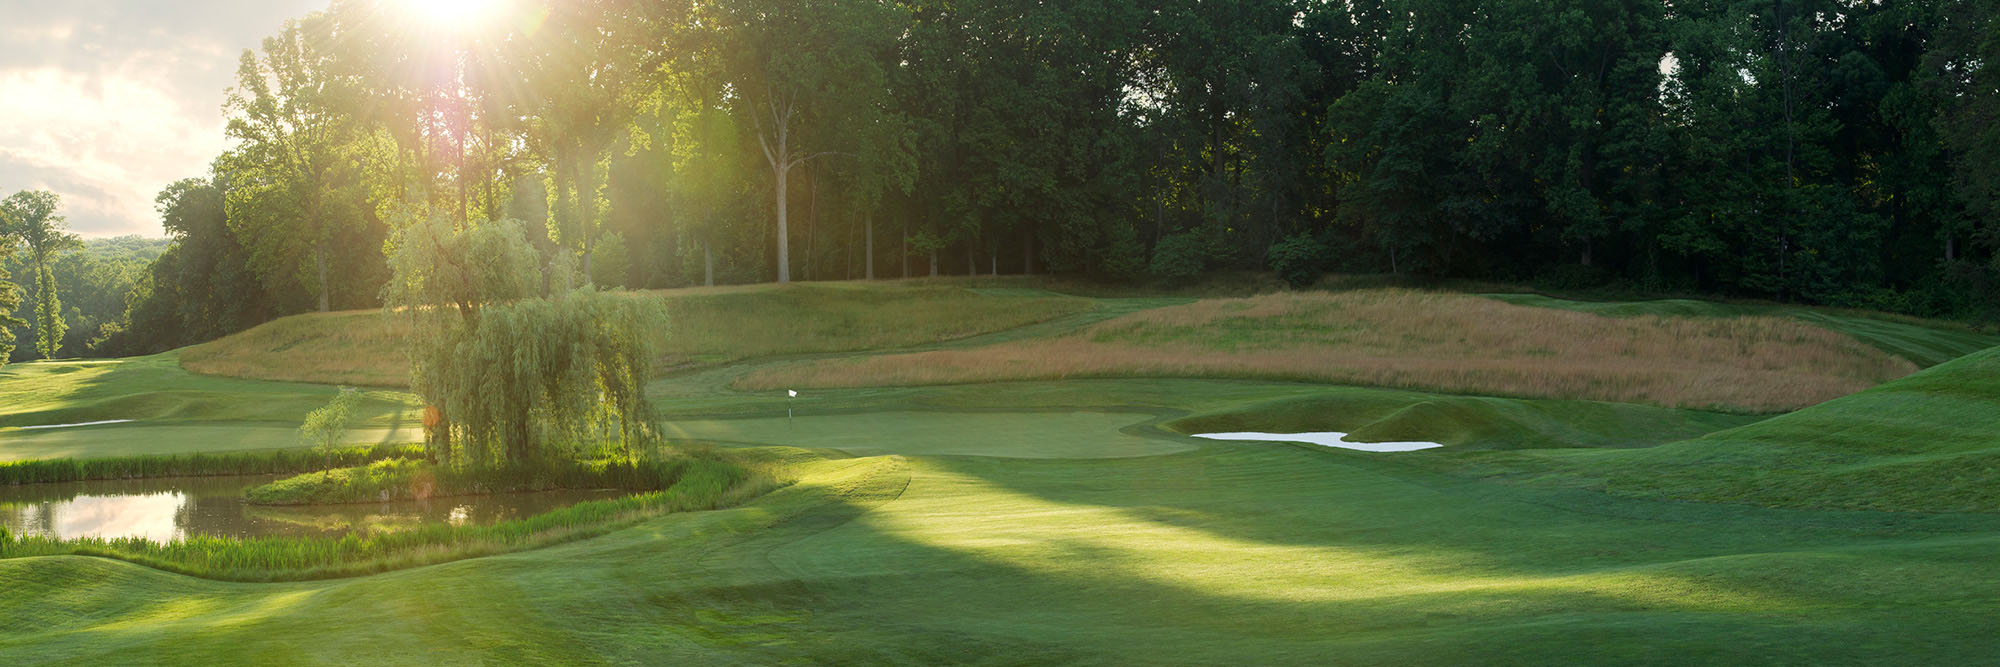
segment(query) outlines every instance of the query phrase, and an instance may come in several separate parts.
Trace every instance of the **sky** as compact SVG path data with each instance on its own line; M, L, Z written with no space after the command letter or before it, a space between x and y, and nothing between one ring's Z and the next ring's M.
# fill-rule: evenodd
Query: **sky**
M0 197L24 189L48 189L60 194L71 229L86 238L123 235L164 236L152 203L155 195L174 180L205 175L209 162L227 147L222 104L233 81L238 55L280 29L285 21L325 7L327 0L0 0Z

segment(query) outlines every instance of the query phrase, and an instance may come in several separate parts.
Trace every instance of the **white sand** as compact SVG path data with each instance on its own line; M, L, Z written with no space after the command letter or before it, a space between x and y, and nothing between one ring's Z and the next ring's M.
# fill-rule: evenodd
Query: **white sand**
M24 430L63 428L121 423L125 423L135 421L130 419L119 419L115 420L108 420L66 424L45 425L23 426L18 428Z
M1440 443L1426 442L1400 442L1366 443L1350 442L1345 439L1346 433L1334 432L1284 433L1234 432L1230 433L1197 434L1192 437L1221 440L1281 442L1297 442L1371 452L1403 452L1442 447Z

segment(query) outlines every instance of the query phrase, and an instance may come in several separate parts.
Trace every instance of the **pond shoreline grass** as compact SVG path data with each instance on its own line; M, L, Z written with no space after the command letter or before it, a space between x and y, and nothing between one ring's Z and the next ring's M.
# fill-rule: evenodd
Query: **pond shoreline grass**
M0 542L0 559L67 555L111 558L178 574L223 581L250 582L300 581L352 577L537 548L597 536L670 513L716 509L736 505L785 485L778 477L736 463L713 458L689 458L679 467L677 477L662 490L605 500L588 501L535 516L488 525L434 525L391 531L353 531L341 537L280 537L234 538L199 536L162 543L141 538L60 538L6 535Z
M683 474L691 459L676 458L650 461L595 460L551 462L547 464L504 468L453 468L413 459L387 459L366 464L307 472L245 490L245 498L250 504L271 506L353 504L564 490L614 489L645 492L669 489Z
M330 467L350 467L394 460L414 460L425 456L420 445L377 445L338 448L329 452L303 449L281 449L213 454L205 453L130 456L81 459L67 458L0 461L0 485L17 486L27 484L176 477L199 477L303 473Z

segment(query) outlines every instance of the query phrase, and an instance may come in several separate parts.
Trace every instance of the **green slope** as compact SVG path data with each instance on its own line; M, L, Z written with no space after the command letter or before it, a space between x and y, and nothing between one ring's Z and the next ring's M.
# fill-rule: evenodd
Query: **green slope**
M1692 500L1751 503L1782 506L1909 511L2000 512L2000 347L1973 354L1864 392L1754 424L1656 448L1633 451L1565 452L1527 452L1499 455L1479 463L1512 472L1528 471L1548 482L1596 486L1620 493Z

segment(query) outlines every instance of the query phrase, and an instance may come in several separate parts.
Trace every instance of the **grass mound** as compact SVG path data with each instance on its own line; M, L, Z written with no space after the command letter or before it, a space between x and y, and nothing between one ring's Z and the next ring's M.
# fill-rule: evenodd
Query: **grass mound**
M651 301L668 312L670 324L664 348L669 358L666 367L772 356L893 348L943 341L1022 326L1090 309L1089 300L1040 292L980 291L956 287L889 284L794 284L633 292L628 297ZM397 322L371 310L294 316L276 320L228 337L183 349L179 360L188 370L215 376L386 387L407 386L408 362L402 352L405 333Z
M1637 317L1658 316L1727 318L1765 316L1791 318L1842 333L1925 367L1934 366L1962 356L2000 345L2000 336L1959 324L1874 312L1824 308L1732 304L1685 299L1669 299L1629 302L1597 302L1568 300L1534 294L1491 294L1486 297L1513 304L1584 312L1611 317Z
M1484 450L1645 447L1693 437L1754 422L1758 417L1607 402L1444 396L1387 390L1342 388L1317 395L1274 400L1181 418L1164 424L1166 428L1183 433L1242 432L1345 432L1353 442L1436 442L1450 447L1443 451Z
M1610 317L1562 310L1519 306L1479 297L1405 290L1367 290L1342 293L1280 293L1240 299L1218 299L1140 312L1097 324L1071 335L972 348L812 362L763 370L739 382L745 388L896 386L1089 377L1224 377L1357 384L1480 394L1648 403L1667 407L1769 412L1793 409L1842 396L1914 371L1915 365L1835 332L1787 318Z
M337 392L333 387L248 381L192 375L182 368L175 353L114 360L48 361L0 366L0 427L74 423L126 419L148 422L281 422L294 428L305 414L324 405ZM411 406L400 393L367 392L355 415L360 424L370 426L390 424Z
M1851 396L1750 425L1646 450L1607 452L1521 452L1481 462L1496 472L1527 474L1548 483L1590 486L1628 495L1789 507L1941 512L2000 512L2000 349L1996 347Z

